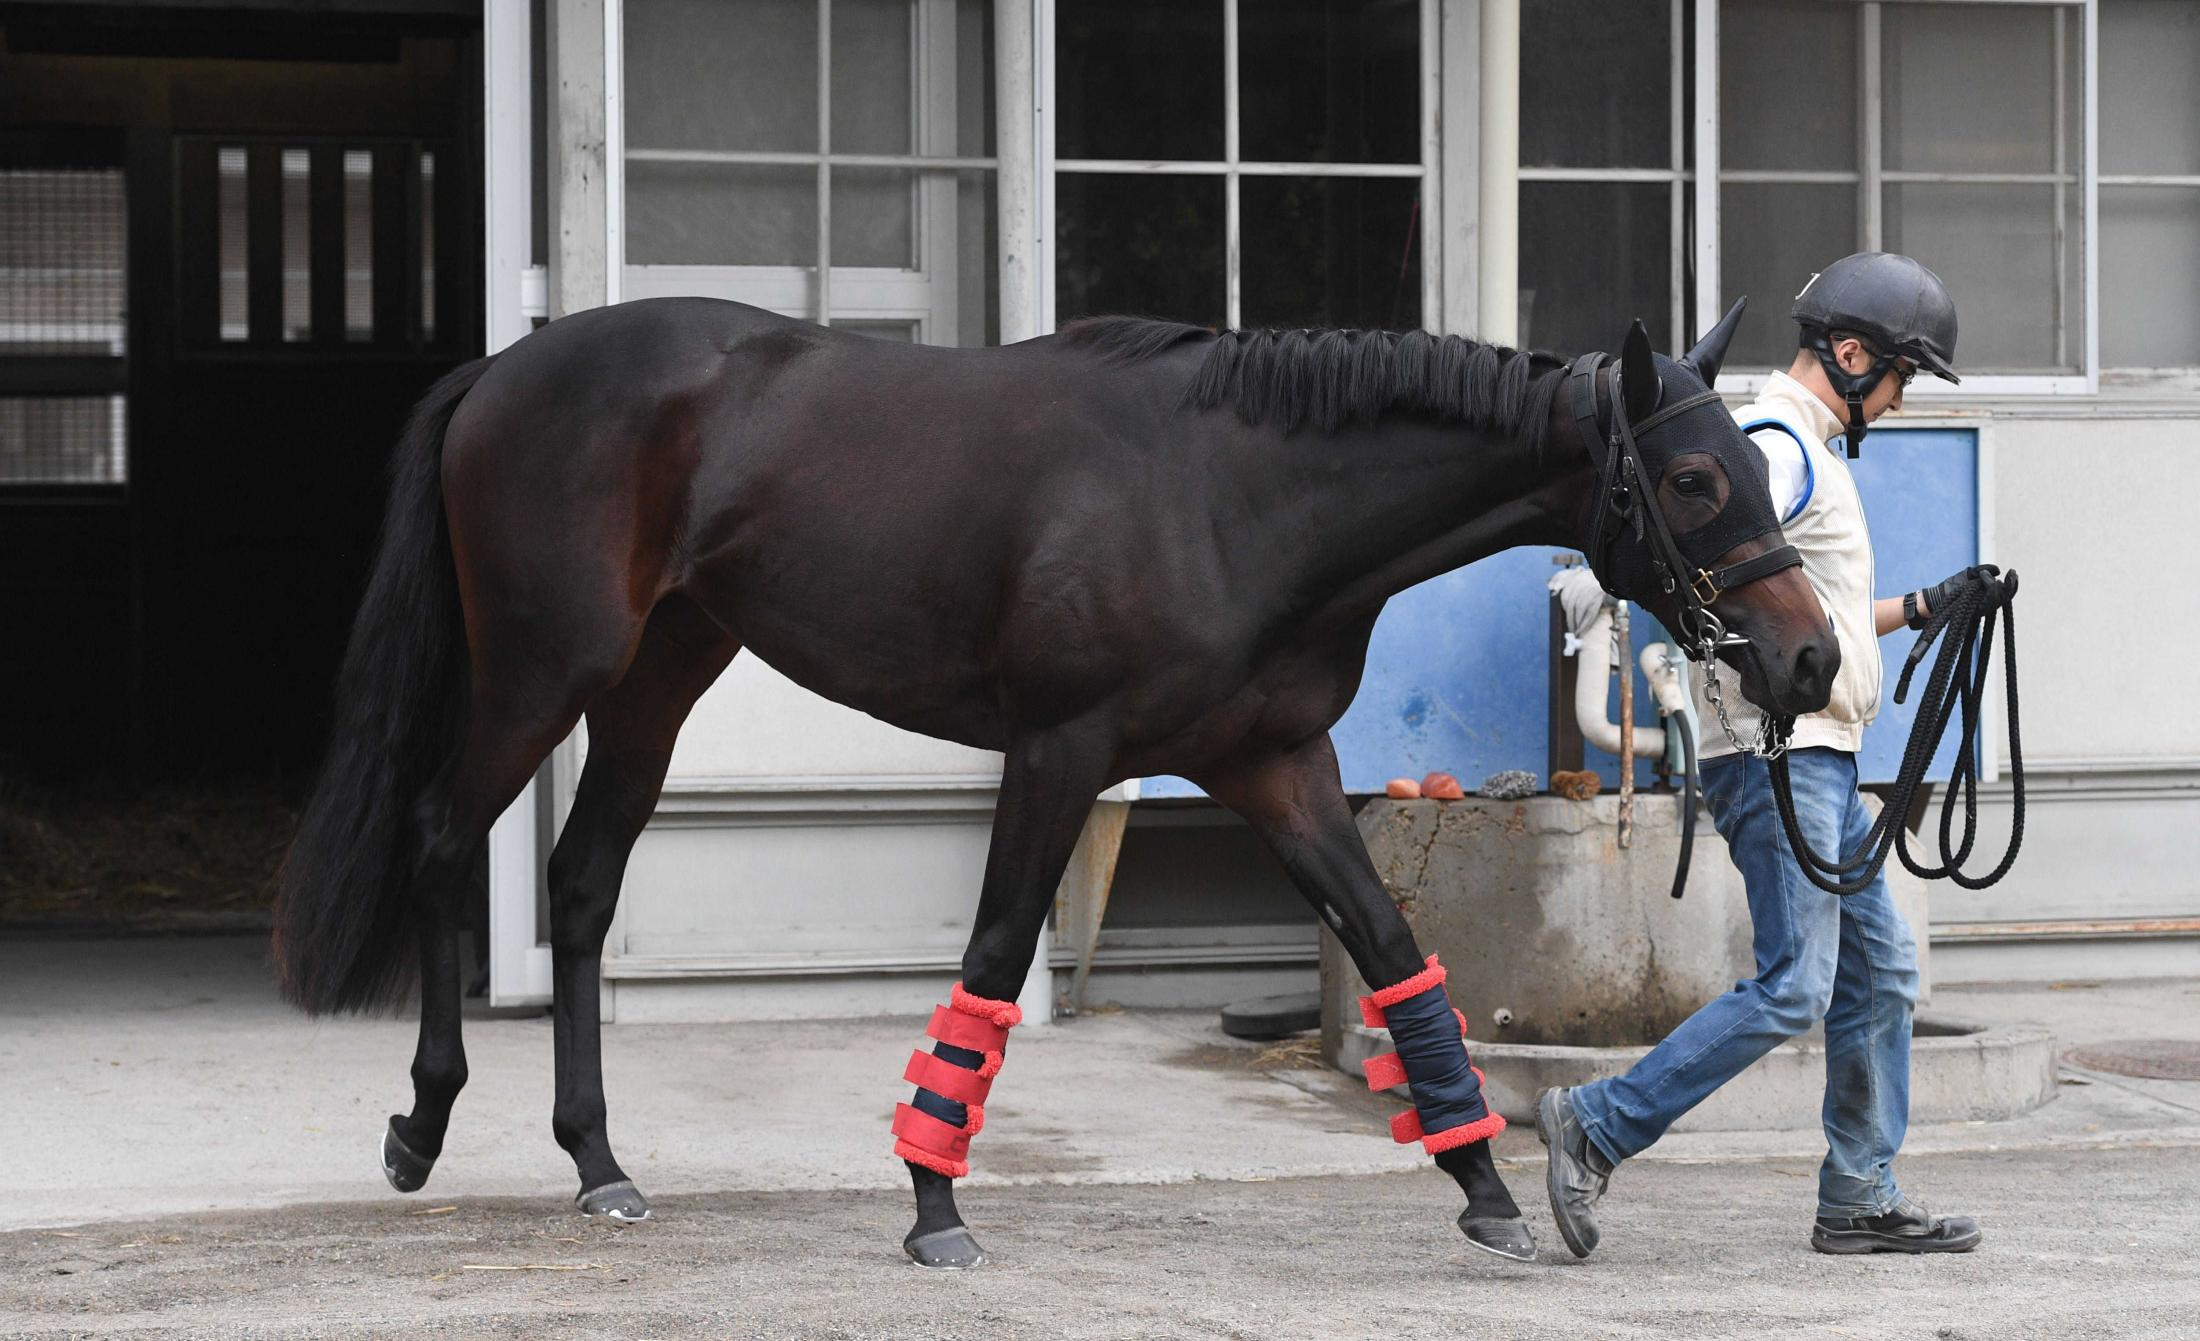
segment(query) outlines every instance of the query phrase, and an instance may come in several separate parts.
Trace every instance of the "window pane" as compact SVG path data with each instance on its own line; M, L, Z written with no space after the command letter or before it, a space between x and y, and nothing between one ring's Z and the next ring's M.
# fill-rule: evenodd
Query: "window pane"
M126 481L123 396L80 397L0 397L0 484L118 484Z
M1248 177L1241 182L1244 325L1256 326L1412 329L1421 325L1419 184L1417 180Z
M2189 0L2103 0L2098 15L2100 154L2104 173L2200 174L2200 4Z
M243 147L221 147L217 152L217 184L219 280L219 340L240 342L248 338L247 305L248 292L247 261L248 252L247 153Z
M1746 295L1751 300L1728 354L1726 366L1736 370L1788 367L1798 347L1798 329L1789 316L1793 299L1815 272L1858 249L1857 188L1849 185L1727 183L1721 187L1721 283L1726 303Z
M799 151L817 150L818 11L815 0L626 0L624 7L624 51L626 142L632 148Z
M905 154L914 150L912 32L915 5L909 0L832 0L831 119L832 149L839 153Z
M424 150L419 154L420 228L421 335L423 340L432 343L436 337L435 251L437 229L434 200L435 178L435 153L431 150Z
M1058 158L1218 160L1223 157L1223 5L1221 0L1056 0Z
M0 320L10 352L53 352L119 354L124 352L125 175L119 170L0 170Z
M1643 319L1657 349L1672 349L1669 282L1671 253L1670 186L1663 183L1581 183L1523 182L1520 187L1520 337L1523 347L1569 352L1616 348L1632 319Z
M1057 179L1057 319L1063 322L1079 316L1119 313L1165 317L1219 327L1224 319L1224 187L1221 177L1061 173Z
M288 343L310 339L310 296L309 151L285 148L280 157L282 231L282 339Z
M1960 184L1897 184L1887 187L1884 224L1887 249L1912 256L1942 277L1958 307L1961 335L1955 363L1960 373L2071 370L2077 363L2082 325L2076 287L2079 273L2075 209L2063 231L2056 228L2053 186ZM2068 239L2058 257L2058 236ZM2074 202L2078 192L2064 192Z
M817 175L814 167L704 165L639 162L627 165L627 260L633 264L747 265L815 266L817 259Z
M914 253L918 191L916 174L903 169L839 169L832 171L832 264L838 267L882 267L911 270L918 264ZM952 214L942 217L942 226L953 226Z
M1671 167L1670 94L1672 56L1669 5L1642 0L1617 5L1605 0L1525 0L1521 8L1521 99L1520 160L1523 165L1565 167Z
M927 145L927 152L946 152L970 156L992 156L996 151L994 136L995 122L993 104L994 76L993 5L990 0L958 0L955 13L954 54L956 66L954 139L943 146Z
M1722 5L1719 16L1722 167L1747 170L1855 171L1857 164L1857 54L1860 7L1849 0L1754 0L1750 3Z
M2102 187L2099 193L2102 246L2100 264L2100 323L2103 365L2109 367L2200 367L2200 246L2200 187Z
M915 322L907 320L858 319L854 320L836 320L833 325L836 330L861 334L872 338L906 344L915 343L918 328Z
M1420 8L1416 0L1266 0L1240 6L1241 157L1252 161L1419 162Z
M345 338L350 341L370 341L373 337L372 299L374 262L372 236L373 152L366 150L346 150L342 157L345 273Z
M1895 171L2044 172L2053 169L2057 128L2055 113L2055 30L2063 22L2066 49L2073 55L2080 44L2064 9L2034 5L2016 6L1904 4L1883 7L1883 69L1887 167ZM2068 152L2080 86L2073 79L2065 93L2065 145Z

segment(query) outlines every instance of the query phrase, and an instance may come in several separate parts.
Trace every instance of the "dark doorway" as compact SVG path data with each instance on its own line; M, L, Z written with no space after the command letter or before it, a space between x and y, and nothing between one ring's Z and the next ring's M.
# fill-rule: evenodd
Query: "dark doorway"
M380 519L385 457L412 400L439 374L481 350L479 0L319 0L215 9L192 3L0 5L0 722L0 868L45 860L94 903L128 902L127 887L149 884L189 903L199 882L253 905L255 873L279 855L290 802L318 754L335 670Z

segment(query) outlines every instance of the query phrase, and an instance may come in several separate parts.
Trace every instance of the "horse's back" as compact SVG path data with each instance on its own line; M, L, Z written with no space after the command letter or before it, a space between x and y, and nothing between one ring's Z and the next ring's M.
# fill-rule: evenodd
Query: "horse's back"
M1001 743L1004 681L1043 685L1046 698L1071 699L1110 676L1105 610L1150 557L1157 469L1182 377L1164 368L1107 369L1092 354L1045 340L982 351L913 346L834 331L735 303L669 298L594 310L556 321L503 354L454 420L445 461L453 535L508 583L554 581L566 592L593 592L632 620L672 590L685 592L766 661L817 692L911 728L979 745ZM1043 616L1050 638L1022 637L1022 624Z

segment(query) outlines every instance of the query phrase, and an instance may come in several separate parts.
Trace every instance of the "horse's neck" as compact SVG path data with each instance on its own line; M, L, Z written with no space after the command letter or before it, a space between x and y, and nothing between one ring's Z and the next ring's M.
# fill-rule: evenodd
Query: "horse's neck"
M1291 464L1290 487L1299 491L1308 535L1284 561L1298 608L1371 609L1412 585L1514 546L1529 544L1573 545L1570 453L1554 442L1544 462L1535 451L1509 438L1462 427L1387 420L1376 425L1347 429L1327 439L1303 431L1286 440L1281 453Z

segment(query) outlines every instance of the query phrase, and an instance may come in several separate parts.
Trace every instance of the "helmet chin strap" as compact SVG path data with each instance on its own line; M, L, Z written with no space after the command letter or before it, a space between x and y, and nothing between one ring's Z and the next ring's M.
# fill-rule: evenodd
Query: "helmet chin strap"
M1844 440L1847 459L1854 460L1860 457L1860 445L1868 430L1863 411L1864 402L1893 367L1897 356L1891 352L1878 354L1869 368L1860 374L1853 374L1842 368L1834 355L1829 332L1817 330L1812 333L1809 346L1815 354L1831 386L1846 402L1848 417Z

